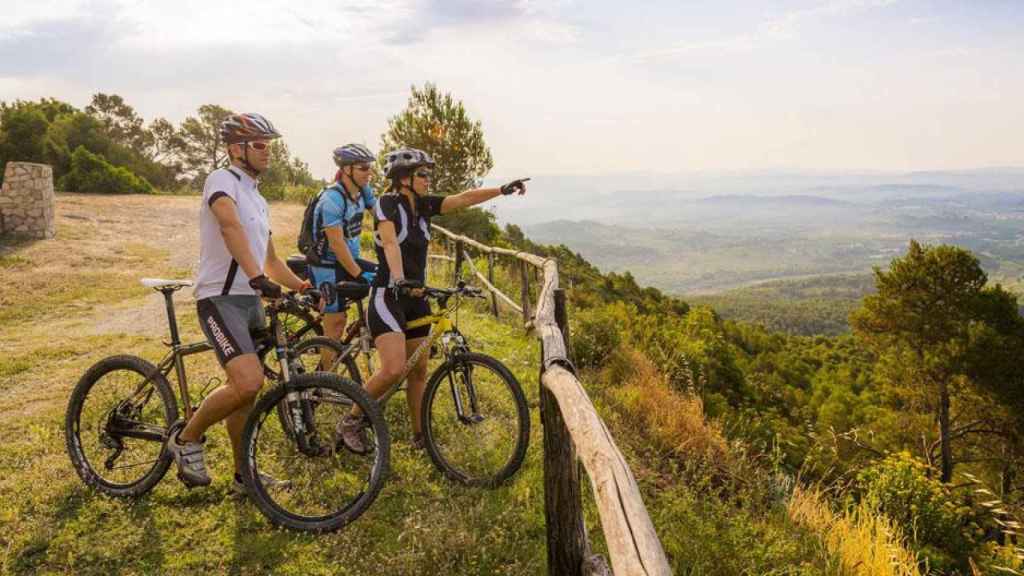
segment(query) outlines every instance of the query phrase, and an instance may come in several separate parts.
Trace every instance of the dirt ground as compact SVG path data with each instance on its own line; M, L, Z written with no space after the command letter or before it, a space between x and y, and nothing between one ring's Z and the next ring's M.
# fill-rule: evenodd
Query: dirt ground
M10 384L25 377L17 362L36 368L43 358L54 357L61 359L89 352L84 342L99 338L133 337L156 343L167 338L167 319L163 296L138 284L141 278L151 277L192 279L199 258L199 196L113 196L58 194L56 202L56 238L43 241L18 241L9 237L0 240L0 416L7 407L17 407L19 412L49 396L45 383L51 379L42 377L31 389ZM274 203L270 208L276 248L283 257L291 254L304 207L298 204ZM187 288L175 295L176 315L188 334L194 312L192 293Z

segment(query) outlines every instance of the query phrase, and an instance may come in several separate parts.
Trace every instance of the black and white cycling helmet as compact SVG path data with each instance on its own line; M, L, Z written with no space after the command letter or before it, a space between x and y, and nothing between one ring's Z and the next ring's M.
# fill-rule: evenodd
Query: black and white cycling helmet
M348 165L362 163L372 163L376 161L375 157L367 147L356 143L351 143L334 149L333 154L334 161L339 168Z
M432 167L436 164L427 152L413 148L401 148L388 153L385 157L385 165L384 170L386 178L395 178L403 176L416 168L423 166L428 166Z
M255 113L234 114L220 124L220 138L226 144L232 144L260 140L278 139L281 135L271 123L262 115Z

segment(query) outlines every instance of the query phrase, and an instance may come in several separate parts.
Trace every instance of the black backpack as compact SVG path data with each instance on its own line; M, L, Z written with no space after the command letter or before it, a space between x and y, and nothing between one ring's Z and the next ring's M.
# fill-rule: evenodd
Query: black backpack
M317 223L317 228L320 232L317 238L313 238L313 221L316 207L323 196L329 190L336 189L342 192L341 196L347 204L348 199L338 183L323 189L310 199L305 210L297 242L297 248L306 258L308 265L320 265L322 256L325 252L327 243L326 236L322 230L322 221Z

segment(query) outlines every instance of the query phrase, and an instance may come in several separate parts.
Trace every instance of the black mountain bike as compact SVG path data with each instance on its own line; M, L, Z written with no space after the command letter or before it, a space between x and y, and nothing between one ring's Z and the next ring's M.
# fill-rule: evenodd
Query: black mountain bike
M269 328L253 335L266 372L278 383L261 396L247 423L245 433L246 465L242 472L248 492L261 511L274 522L296 530L334 531L357 519L377 498L387 473L390 443L386 425L376 405L357 384L331 373L304 373L301 363L293 362L291 348L279 317L283 309L312 307L313 296L286 294L280 299L266 303ZM87 485L111 497L140 497L149 491L164 477L173 460L163 447L169 433L192 417L194 410L187 383L183 357L212 350L208 343L181 344L171 295L192 282L146 279L143 284L161 292L165 298L170 333L169 352L157 366L138 356L120 355L104 358L86 371L71 394L65 420L67 449L76 472ZM296 434L287 432L279 416L269 421L265 417L283 403L295 415L307 404L301 398L317 398L317 411L303 416L297 429L302 433L306 425L330 431L355 402L366 413L372 452L361 457L333 448L337 443L329 442L323 450L299 443ZM179 419L179 403L167 378L173 369L176 375L185 418ZM285 482L265 485L260 472L265 472ZM278 369L268 368L266 359L273 350Z

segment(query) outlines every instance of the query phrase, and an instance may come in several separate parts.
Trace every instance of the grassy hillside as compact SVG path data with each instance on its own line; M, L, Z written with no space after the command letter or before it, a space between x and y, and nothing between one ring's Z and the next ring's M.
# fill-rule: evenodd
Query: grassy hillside
M137 502L112 501L86 490L71 467L64 448L63 419L67 394L87 367L105 355L128 351L155 361L162 355L166 321L160 296L137 285L142 276L188 277L196 255L197 198L135 197L114 198L62 195L58 201L58 239L44 242L0 244L0 265L6 282L0 284L0 534L0 574L543 574L546 560L540 428L536 410L538 345L513 322L499 322L484 314L485 304L460 312L461 326L475 348L502 359L521 380L533 409L531 448L522 470L509 485L496 490L472 490L444 481L422 453L411 451L403 401L391 402L387 415L393 438L392 475L377 502L356 523L336 534L314 536L273 529L250 503L229 495L229 446L222 427L212 431L208 451L214 485L188 492L170 473L151 494ZM758 453L723 432L721 423L706 419L702 402L664 375L645 356L622 345L582 377L595 404L629 462L675 574L716 574L861 575L859 550L907 558L902 541L873 517L836 516L814 493L792 492L796 482L777 455ZM575 300L608 299L658 311L678 304L634 285L631 277L609 276L587 290L577 287ZM288 254L303 206L276 203L271 209L278 252ZM221 374L211 354L187 360L194 391ZM185 340L200 339L190 295L180 294L177 312ZM587 527L597 552L604 552L599 522L587 487L583 488ZM903 562L901 574L918 573L912 563ZM583 265L564 254L567 270ZM858 546L842 546L854 536Z
M166 326L161 297L137 284L142 276L188 277L195 250L197 198L118 198L61 196L58 201L57 240L1 246L0 262L5 280L0 286L0 554L0 574L133 574L222 573L249 574L405 574L435 571L463 574L525 574L541 572L545 559L540 455L536 433L524 468L512 484L494 491L470 490L441 480L423 453L411 451L404 402L399 398L389 406L388 417L395 440L392 464L395 474L371 510L353 526L337 534L315 537L273 529L253 506L229 496L230 460L226 435L220 426L212 433L209 456L214 485L188 492L170 473L150 495L136 503L109 500L86 490L73 471L64 448L63 417L68 393L85 369L103 356L126 351L155 361L162 357ZM532 403L536 397L536 345L519 330L474 314L462 315L463 326L478 349L504 359L523 384ZM279 250L287 254L303 207L278 204L271 207ZM176 302L184 340L201 339L190 294L180 294ZM187 360L194 393L219 373L212 355Z

